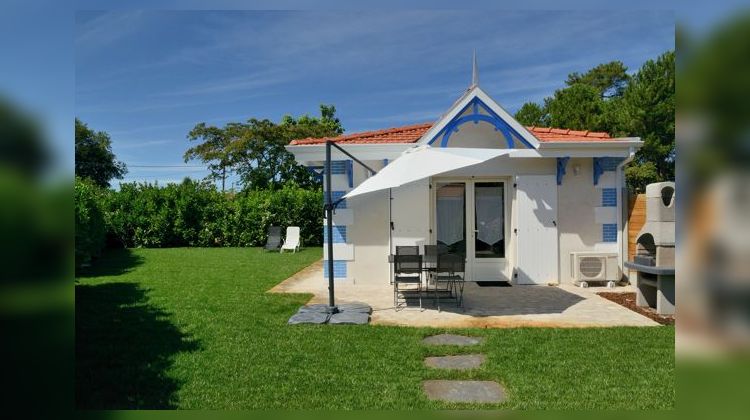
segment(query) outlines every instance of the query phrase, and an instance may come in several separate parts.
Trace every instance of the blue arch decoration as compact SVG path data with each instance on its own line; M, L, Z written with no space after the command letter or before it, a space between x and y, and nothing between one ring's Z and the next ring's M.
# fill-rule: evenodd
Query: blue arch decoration
M428 144L434 143L438 138L442 136L440 147L447 147L453 133L458 132L459 126L469 122L476 124L480 122L488 123L493 125L494 129L502 134L506 141L508 148L515 148L514 140L513 136L519 139L527 148L535 148L523 138L523 137L504 120L500 117L478 98L473 98L457 115L464 114L471 106L472 113L454 119L447 124L445 128L438 133ZM487 113L485 115L479 112L480 108Z

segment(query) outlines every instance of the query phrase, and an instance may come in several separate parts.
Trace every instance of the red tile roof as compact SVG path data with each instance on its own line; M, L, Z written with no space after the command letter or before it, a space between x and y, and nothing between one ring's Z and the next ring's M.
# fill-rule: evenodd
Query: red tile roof
M293 140L290 145L307 145L324 143L330 139L338 143L360 144L383 143L414 143L434 124L430 123L423 123L406 126L341 135L336 137L314 138L309 138Z
M397 143L413 143L417 141L432 127L433 123L423 123L406 126L341 135L336 137L314 138L299 139L291 141L289 145L307 145L322 144L329 140L339 143L354 144ZM555 128L530 126L526 128L541 142L574 142L607 141L612 140L608 133L603 132L581 131Z

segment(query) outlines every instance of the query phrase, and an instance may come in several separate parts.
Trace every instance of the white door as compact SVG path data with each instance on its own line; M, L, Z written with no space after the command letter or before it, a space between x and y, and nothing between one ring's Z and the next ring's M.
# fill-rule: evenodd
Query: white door
M538 175L517 176L517 284L544 284L558 282L558 250L557 213L557 189L556 176Z

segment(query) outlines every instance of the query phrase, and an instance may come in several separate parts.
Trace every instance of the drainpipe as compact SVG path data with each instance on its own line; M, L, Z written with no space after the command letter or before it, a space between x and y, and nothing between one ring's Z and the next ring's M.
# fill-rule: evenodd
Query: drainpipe
M623 227L625 220L625 216L623 213L623 201L624 201L622 192L624 181L624 166L631 162L634 158L635 152L633 147L630 147L628 156L616 167L616 179L618 195L617 202L617 210L618 246L618 264L623 273L625 269L624 264L625 256L627 253L627 248L623 249L624 245L628 243L628 231L623 229ZM629 277L629 269L628 271L628 279Z

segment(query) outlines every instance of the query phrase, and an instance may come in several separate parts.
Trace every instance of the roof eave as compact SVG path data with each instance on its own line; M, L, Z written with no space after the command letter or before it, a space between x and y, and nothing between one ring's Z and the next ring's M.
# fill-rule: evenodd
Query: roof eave
M619 138L609 139L605 141L600 140L584 141L544 141L540 142L540 149L571 148L627 148L632 147L639 148L643 145L643 141L638 137L627 137L623 138Z

